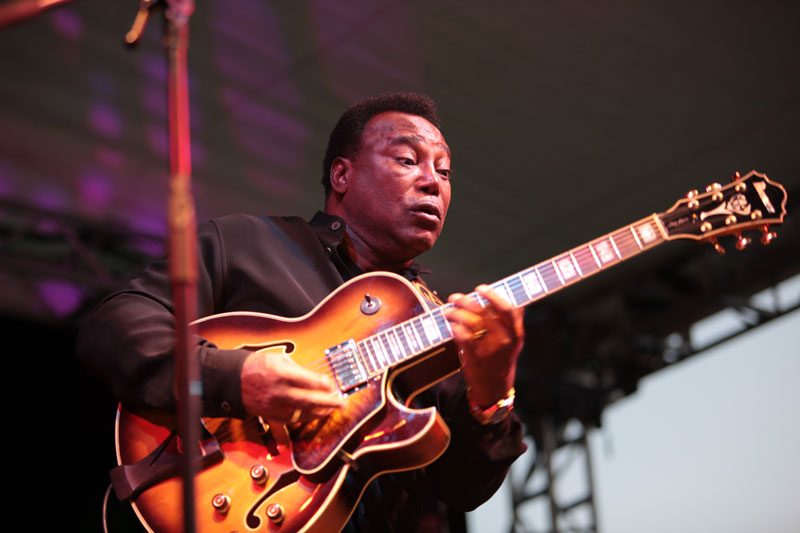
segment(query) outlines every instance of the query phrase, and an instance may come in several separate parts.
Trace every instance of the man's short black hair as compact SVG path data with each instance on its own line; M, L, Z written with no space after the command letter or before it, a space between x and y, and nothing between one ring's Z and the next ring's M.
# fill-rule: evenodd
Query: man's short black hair
M323 172L322 181L327 199L332 189L330 182L330 168L333 161L336 157L353 157L360 147L361 137L365 127L371 118L381 113L392 111L397 111L419 116L426 119L439 129L441 129L435 102L429 96L417 93L397 92L393 93L384 93L358 102L349 107L341 116L331 133L323 163Z

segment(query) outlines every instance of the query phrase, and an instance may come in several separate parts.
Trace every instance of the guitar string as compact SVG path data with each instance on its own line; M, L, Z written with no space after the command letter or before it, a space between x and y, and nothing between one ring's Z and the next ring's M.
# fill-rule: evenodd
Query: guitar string
M552 292L551 286L557 289L577 281L585 276L579 276L573 281L566 281L562 284L561 280L555 272L555 267L553 267L553 273L542 273L541 266L548 265L558 257L566 256L571 253L573 254L588 251L590 246L604 241L610 237L620 252L621 257L615 257L614 262L610 262L600 268L604 268L620 262L634 254L645 249L645 246L641 246L630 231L630 227L625 227L574 249L557 256L552 259L536 265L530 269L537 269L548 288L548 292ZM304 367L313 371L317 371L341 362L346 360L351 357L346 354L331 359L323 358L307 363ZM390 362L389 366L430 349L430 347L421 352L415 351L407 355L401 355L400 361ZM506 282L520 275L518 274L507 277L494 285L502 286ZM657 228L652 220L645 219L650 228L654 233ZM358 342L362 343L369 339L378 337L379 334L374 334ZM382 348L386 349L384 341L378 338L377 340ZM471 293L470 297L477 298L477 293ZM522 303L521 305L527 305L531 301ZM434 346L439 345L441 343L435 342ZM599 271L599 268L592 272L593 273ZM452 305L448 304L441 308ZM425 314L432 314L432 312ZM451 340L450 338L444 340Z
M551 273L547 272L543 273L541 267L545 265L552 265L556 258L572 254L589 249L594 244L602 242L610 237L616 245L621 257L616 257L614 261L604 265L594 265L599 267L591 272L594 273L620 262L645 249L634 237L632 233L625 228L615 231L527 269L521 272L534 269L538 271L547 288L546 294L553 291L548 287L562 288L583 278L580 274L577 279L570 281L560 279L554 265ZM318 371L335 377L333 365L345 361L352 356L344 354L333 358L324 357L301 366L313 371ZM438 308L403 322L389 329L394 330L424 315L431 315L454 305L449 303ZM438 342L420 352L413 351L409 354L401 353L398 361L390 362L389 367L443 343ZM252 416L242 420L243 431L260 423L257 417ZM522 272L510 276L494 284L499 287L506 285L508 281L518 278ZM233 435L233 430L227 430L215 435L218 439L225 440ZM378 336L385 331L368 336L358 343L362 343L371 338L376 338L384 349L383 341ZM523 306L533 302L535 298L528 297L526 292L527 301L518 306ZM474 299L479 299L478 294L474 292L468 295ZM652 221L650 221L651 230L658 229ZM444 339L443 337L439 340L446 342L453 338ZM659 244L662 239L658 239L654 244ZM624 234L614 237L614 235L621 232ZM379 372L385 369L380 367Z
M658 235L655 223L649 217L614 231L536 265L527 270L537 270L545 283L548 294L554 290L550 288L559 289L576 282L585 277L579 275L576 279L563 282L556 272L556 267L552 265L555 259L577 253L584 250L589 250L591 246L596 245L610 238L619 252L620 257L615 253L614 260L599 266L593 273L618 263L647 248L638 242L631 231L631 226L640 226L645 223L649 226L651 231ZM345 362L352 357L346 353L332 358L324 357L307 363L301 366L312 371L318 372L327 368L331 370L325 374L335 375L335 371L331 368L336 364ZM400 356L401 360L392 362L388 365L383 365L378 361L379 367L375 373L369 373L369 377L378 374L386 368L426 351L442 343L434 342L430 347L420 351L413 351L409 354ZM377 338L380 332L364 338L357 343L364 343L369 339L376 338L382 348L386 349L382 340ZM501 286L507 281L519 276L519 273L508 277L495 284ZM552 273L541 270L544 265L552 266ZM468 295L474 299L478 297L476 292ZM434 314L435 310L419 316ZM407 324L418 317L402 322ZM439 309L443 309L453 304L446 304ZM531 300L520 305L526 305L534 301ZM655 243L660 243L661 239L657 239ZM396 329L400 325L389 328ZM444 340L450 341L452 337Z

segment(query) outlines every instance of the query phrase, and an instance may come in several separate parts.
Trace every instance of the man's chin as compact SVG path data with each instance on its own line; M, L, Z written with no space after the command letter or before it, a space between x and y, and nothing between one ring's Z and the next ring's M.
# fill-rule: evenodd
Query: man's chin
M438 228L435 230L431 230L418 228L409 238L405 239L406 247L409 251L413 251L415 257L431 249L435 244L439 236Z

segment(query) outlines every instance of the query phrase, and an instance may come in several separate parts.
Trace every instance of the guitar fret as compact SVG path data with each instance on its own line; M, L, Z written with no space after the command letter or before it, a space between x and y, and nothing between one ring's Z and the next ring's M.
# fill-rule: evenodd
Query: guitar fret
M603 267L597 255L591 244L589 244L588 247L599 270Z
M385 333L389 346L394 362L398 362L403 359L401 350L398 344L398 342L394 328Z
M388 339L386 332L385 331L380 333L378 337L382 348L389 364L397 363L397 358L393 357L393 353L392 348Z
M453 337L449 322L444 315L442 307L434 311L432 314L434 317L435 322L439 330L441 340L447 340Z
M510 289L515 301L517 307L521 306L527 303L530 299L527 295L522 281L519 276L513 276L508 281L507 285Z
M583 277L590 275L599 269L597 262L592 253L590 248L586 246L574 251L574 256L580 268L580 272Z
M665 240L668 239L668 235L667 231L659 217L654 213L652 216L654 223L659 231L661 238Z
M471 295L472 299L478 303L483 308L487 307L488 301L488 300L484 298L484 297L477 293L472 293Z
M537 267L540 278L548 292L559 288L564 285L559 282L560 278L556 273L554 267L550 262L546 262Z
M432 344L439 340L438 329L435 324L430 314L429 313L420 317L427 340Z
M626 258L639 252L641 250L636 243L631 237L627 228L616 232L612 235L615 240L622 258Z
M414 318L411 322L423 348L427 349L431 345L427 338L425 334L424 327L420 319L421 318Z
M509 304L514 305L514 302L509 290L504 281L501 281L491 286L491 288L497 292L499 296L508 302Z
M366 340L358 343L360 350L364 356L369 376L375 373L377 369L377 367L374 362L373 357L369 350Z
M536 275L537 276L541 286L545 292L549 292L549 290L540 271L539 272L539 268L534 268L534 271Z
M583 274L582 269L578 263L578 262L575 256L572 252L569 252L570 257L576 270L579 277L583 277Z
M378 369L380 370L386 367L388 363L385 358L380 345L375 336L368 339L375 354L378 364Z
M616 247L611 240L609 236L602 239L594 244L590 244L600 262L601 267L618 259L618 252L615 253Z
M580 275L571 253L560 257L555 262L561 275L562 283L566 284L566 282Z
M409 340L412 349L411 354L421 352L421 342L417 335L415 330L410 320L404 324L403 328Z
M528 296L528 300L532 301L535 295L541 293L543 290L543 285L540 280L538 273L534 267L524 272L521 276L522 284Z
M658 235L657 231L654 231L653 224L649 219L647 221L637 225L635 229L642 244L643 249L653 243L658 239ZM656 230L658 229L656 226Z
M415 352L411 346L407 338L403 326L399 326L394 328L395 333L403 348L404 358L411 356ZM399 330L399 335L398 332L398 328Z
M565 283L564 277L560 271L560 270L554 260L551 260L550 263L552 265L553 269L555 272L562 287Z
M634 238L636 242L639 249L643 249L643 247L641 242L632 224L629 227L630 231Z
M609 234L608 236L608 240L609 240L616 254L618 259L622 259L622 256L613 237L613 235Z

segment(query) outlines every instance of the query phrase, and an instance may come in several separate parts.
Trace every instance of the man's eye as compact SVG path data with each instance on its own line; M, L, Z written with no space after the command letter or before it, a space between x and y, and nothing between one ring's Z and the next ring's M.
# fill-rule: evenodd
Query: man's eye
M442 176L448 179L449 179L451 173L450 169L437 169L437 172Z
M414 159L406 157L400 157L396 159L399 160L397 161L404 165L415 165L416 163Z

